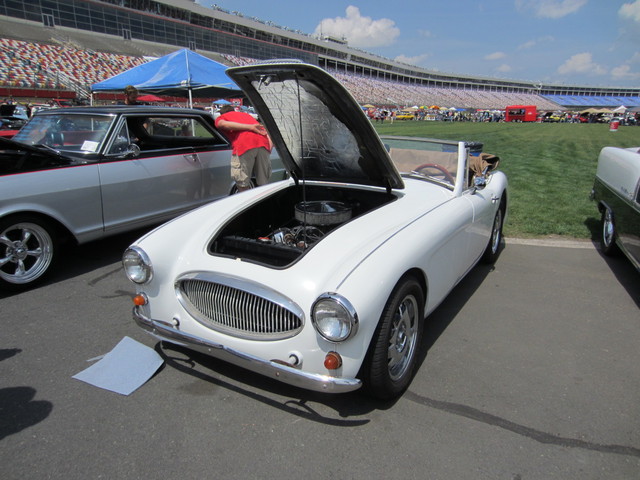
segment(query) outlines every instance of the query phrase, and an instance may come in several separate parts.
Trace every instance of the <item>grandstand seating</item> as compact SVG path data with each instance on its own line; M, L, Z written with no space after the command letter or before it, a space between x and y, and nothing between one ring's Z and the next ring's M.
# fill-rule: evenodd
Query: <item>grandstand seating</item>
M599 107L623 106L630 107L640 107L640 97L635 97L595 96L568 95L545 95L545 98L549 100L560 104L570 108Z
M77 87L88 89L92 84L113 76L121 72L145 62L144 58L75 48L71 46L36 43L4 38L0 38L0 85L46 89L59 88L75 89Z
M541 110L554 110L561 109L561 105L534 94L493 92L478 90L422 86L371 78L335 71L330 71L335 77L339 79L359 102L365 104L397 106L426 106L451 107L469 109L503 109L507 106L517 104L535 105Z
M30 42L16 39L0 38L0 86L47 89L65 89L88 92L91 85L111 77L147 61L143 56L104 52L83 48L61 40L59 44ZM615 97L571 96L552 95L542 96L534 94L495 92L473 89L461 89L415 85L346 73L342 71L330 70L361 104L395 107L435 105L448 108L500 110L509 105L536 105L539 110L559 110L565 107L580 109L585 106L611 105L640 106L640 97ZM230 65L244 65L255 63L255 59L224 54L218 54L223 62Z

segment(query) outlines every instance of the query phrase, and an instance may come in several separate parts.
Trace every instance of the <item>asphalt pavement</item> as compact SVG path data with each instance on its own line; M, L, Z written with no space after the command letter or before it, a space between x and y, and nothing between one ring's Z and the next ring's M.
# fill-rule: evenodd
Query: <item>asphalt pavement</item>
M136 235L126 235L69 250L64 267L43 287L15 295L0 294L0 462L2 479L156 479L160 478L273 479L494 479L640 479L640 289L638 272L623 258L605 258L591 243L545 243L509 240L495 267L477 266L428 319L419 369L407 392L395 402L375 402L357 392L334 396L302 391L185 350L162 347L135 326L130 315L133 289L120 268L120 254ZM91 364L90 360L111 350L125 335L158 350L166 364L151 380L129 396L121 396L71 378Z

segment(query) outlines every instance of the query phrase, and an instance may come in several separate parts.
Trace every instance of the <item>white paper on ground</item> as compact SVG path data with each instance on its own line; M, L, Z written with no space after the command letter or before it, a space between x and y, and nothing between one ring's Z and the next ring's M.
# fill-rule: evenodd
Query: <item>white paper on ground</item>
M73 378L98 387L124 395L129 395L151 378L164 362L156 351L128 337L124 337L112 351L103 356L97 363L73 376Z

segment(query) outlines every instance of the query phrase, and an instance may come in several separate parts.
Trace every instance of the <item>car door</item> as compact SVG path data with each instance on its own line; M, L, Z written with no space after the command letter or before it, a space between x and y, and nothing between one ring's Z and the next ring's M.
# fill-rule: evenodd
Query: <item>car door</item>
M101 190L105 231L111 233L161 222L209 201L214 196L228 193L228 180L223 192L213 188L209 170L225 163L227 168L226 175L227 181L230 155L226 141L212 133L199 118L185 118L177 116L150 117L146 116L128 116L121 121L109 146L105 159L100 166ZM137 145L141 152L134 158L126 158L129 145ZM188 136L182 126L188 124L192 127ZM207 182L203 170L203 163L207 170ZM223 160L226 149L228 157ZM208 135L204 134L201 128L206 130Z
M483 253L489 241L491 235L495 214L500 203L500 198L496 191L489 185L485 187L476 189L472 188L466 191L463 195L472 205L473 213L473 217L472 221L466 228L468 244L468 250L474 261Z

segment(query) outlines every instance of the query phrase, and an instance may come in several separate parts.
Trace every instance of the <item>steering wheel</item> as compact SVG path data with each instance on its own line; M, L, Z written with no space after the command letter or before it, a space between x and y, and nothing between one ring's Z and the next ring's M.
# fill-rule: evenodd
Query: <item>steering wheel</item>
M421 165L413 170L418 173L422 173L429 176L440 177L445 180L452 184L455 184L455 179L451 173L447 169L440 165L431 163L427 163ZM425 172L422 172L430 169L434 169L438 171L434 174Z

